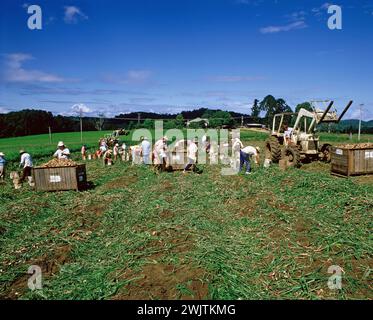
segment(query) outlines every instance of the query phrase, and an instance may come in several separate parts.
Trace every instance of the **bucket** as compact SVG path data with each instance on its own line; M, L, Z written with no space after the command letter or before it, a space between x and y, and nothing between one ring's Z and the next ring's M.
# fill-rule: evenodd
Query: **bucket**
M88 160L92 160L92 155L90 153L88 156Z
M264 163L263 167L264 165L264 168L269 168L271 164L272 160L271 162L271 159L265 159Z

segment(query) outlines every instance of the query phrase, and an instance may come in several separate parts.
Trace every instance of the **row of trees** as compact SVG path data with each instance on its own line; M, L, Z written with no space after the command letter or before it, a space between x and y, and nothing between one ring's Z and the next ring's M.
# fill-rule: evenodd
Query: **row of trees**
M85 131L104 130L113 130L119 128L124 128L129 130L139 128L146 128L150 129L154 128L154 121L157 119L164 119L163 129L182 128L186 126L187 120L198 118L209 119L209 127L216 128L226 126L239 126L241 123L241 117L245 117L245 123L252 122L260 123L267 126L271 125L274 114L293 111L283 98L277 99L270 94L261 101L255 98L250 115L240 113L202 108L189 111L184 111L177 115L171 114L161 114L155 113L135 112L127 114L121 114L111 119L107 119L102 113L99 117L93 118L85 117L83 120L83 128ZM27 110L29 109L5 114L0 114L0 137L10 137L48 133L48 126L53 132L67 132L80 130L80 122L78 117L55 116L50 112L39 110ZM358 122L353 120L347 120L333 126L332 130L338 132L354 132L357 130ZM362 133L373 133L373 121L368 122L363 122ZM296 113L302 108L312 111L312 108L309 102L304 102L296 106L294 110ZM204 128L204 121L191 123L189 128Z
M120 115L115 118L108 119L103 115L95 118L91 117L83 117L83 130L87 131L102 130L114 130L118 128L132 129L141 128L146 128L150 129L154 128L154 123L155 119L164 119L163 129L182 128L186 126L186 119L191 119L194 117L208 118L211 127L217 127L225 125L233 125L234 123L231 113L219 110L197 109L198 110L183 112L177 115L149 113L135 113ZM0 138L5 137L11 137L49 133L48 132L50 126L52 132L68 132L80 130L80 119L77 117L69 117L60 115L55 116L50 112L39 110L31 110L28 109L4 114L0 114ZM203 123L193 123L190 127L198 127L203 125Z

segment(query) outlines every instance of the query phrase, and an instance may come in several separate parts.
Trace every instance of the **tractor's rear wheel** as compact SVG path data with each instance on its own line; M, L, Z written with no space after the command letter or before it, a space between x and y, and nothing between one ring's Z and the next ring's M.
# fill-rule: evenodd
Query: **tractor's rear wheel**
M266 142L266 158L271 159L273 163L278 163L281 158L281 146L277 138L273 136L271 136Z
M327 163L331 162L332 145L328 144L324 144L321 148L322 158L321 160L327 162Z
M289 166L298 167L300 166L301 159L299 149L295 146L291 146L290 144L285 150L285 158L287 159L288 163Z

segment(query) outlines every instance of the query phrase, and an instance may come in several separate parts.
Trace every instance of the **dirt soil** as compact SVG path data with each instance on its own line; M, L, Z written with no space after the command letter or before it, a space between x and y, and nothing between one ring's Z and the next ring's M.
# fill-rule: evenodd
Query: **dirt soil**
M145 265L140 273L134 274L129 274L127 278L138 278L125 287L125 292L112 298L115 300L135 300L158 299L166 300L177 299L203 299L208 297L208 284L202 280L204 277L204 270L200 268L196 268L190 265L183 266L179 268L169 264L156 263L154 264Z
M30 260L25 264L29 266L34 265L41 267L42 272L42 278L44 279L50 277L54 275L59 271L61 266L70 261L70 256L71 248L68 244L63 246L55 247L51 253L44 254L44 255L38 258ZM28 288L28 279L32 276L26 273L19 276L8 288L0 298L1 299L18 299Z

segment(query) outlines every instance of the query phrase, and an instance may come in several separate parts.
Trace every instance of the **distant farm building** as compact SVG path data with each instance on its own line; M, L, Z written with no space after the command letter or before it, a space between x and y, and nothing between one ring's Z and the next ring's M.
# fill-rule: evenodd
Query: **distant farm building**
M187 127L189 127L191 123L197 123L204 122L204 123L206 127L209 125L209 121L208 119L198 118L200 117L196 118L192 120L187 121Z

